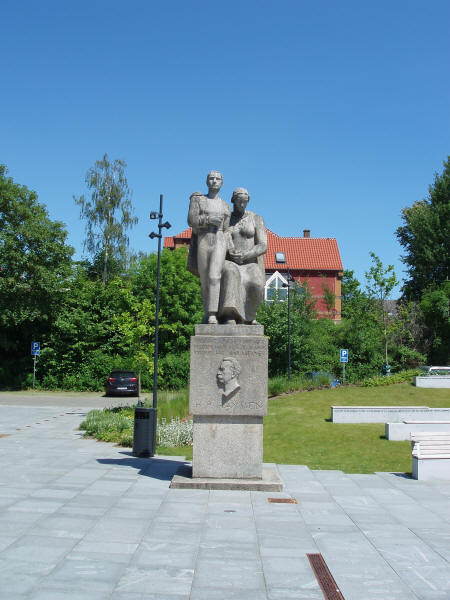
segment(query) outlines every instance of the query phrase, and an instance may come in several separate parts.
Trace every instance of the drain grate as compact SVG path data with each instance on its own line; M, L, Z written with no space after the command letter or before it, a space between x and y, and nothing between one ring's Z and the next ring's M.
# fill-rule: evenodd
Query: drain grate
M272 503L276 503L297 504L297 500L293 498L268 498L268 502Z
M307 554L309 561L326 600L345 600L336 583L322 555L320 554Z

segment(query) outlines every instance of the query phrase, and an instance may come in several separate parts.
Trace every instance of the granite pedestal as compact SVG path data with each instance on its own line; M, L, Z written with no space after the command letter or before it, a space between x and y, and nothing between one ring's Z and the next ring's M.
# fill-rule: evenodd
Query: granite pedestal
M267 382L268 342L261 325L198 325L191 340L190 384L190 412L193 416L194 422L192 481L202 479L202 487L208 487L208 480L211 480L211 489L217 489L218 480L233 480L254 485L256 479L264 488L263 467L263 416L267 414ZM271 491L278 485L281 491L281 482L276 474L270 478Z

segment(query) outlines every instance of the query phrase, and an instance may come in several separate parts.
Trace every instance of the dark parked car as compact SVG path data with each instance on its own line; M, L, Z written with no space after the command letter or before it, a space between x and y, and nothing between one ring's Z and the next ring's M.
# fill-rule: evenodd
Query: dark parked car
M327 372L323 372L318 371L314 372L307 372L306 377L316 383L324 385L329 385L334 388L340 385L339 379L336 379L334 375Z
M113 370L108 378L105 388L106 396L113 396L130 395L137 396L139 395L138 384L138 380L135 373L133 371L119 370Z

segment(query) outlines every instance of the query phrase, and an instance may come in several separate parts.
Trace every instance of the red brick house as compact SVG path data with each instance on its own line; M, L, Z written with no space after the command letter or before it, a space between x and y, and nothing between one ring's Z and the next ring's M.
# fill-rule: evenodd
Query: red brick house
M278 290L282 296L287 294L288 274L300 284L307 285L316 303L316 308L319 317L332 319L338 322L341 318L341 282L343 274L343 268L337 243L336 238L311 238L309 230L304 230L303 237L280 237L267 228L268 247L265 257L266 282L265 291L265 298L269 303ZM189 246L192 230L189 228L175 236L169 236L164 239L164 248L174 249Z

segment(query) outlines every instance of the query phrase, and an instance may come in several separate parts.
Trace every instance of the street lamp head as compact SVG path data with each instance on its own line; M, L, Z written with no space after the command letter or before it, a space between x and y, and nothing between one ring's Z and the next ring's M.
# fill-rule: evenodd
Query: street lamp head
M150 219L155 220L153 219L157 219L159 215L158 214L156 211L152 211L151 213L150 211Z
M171 224L167 221L161 225L161 227L169 229L171 226Z

